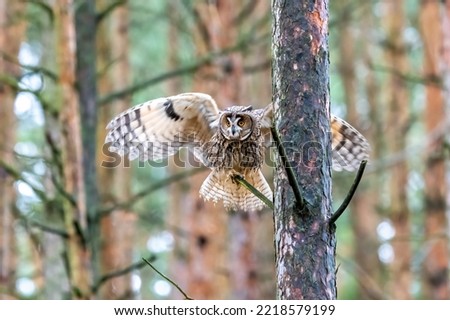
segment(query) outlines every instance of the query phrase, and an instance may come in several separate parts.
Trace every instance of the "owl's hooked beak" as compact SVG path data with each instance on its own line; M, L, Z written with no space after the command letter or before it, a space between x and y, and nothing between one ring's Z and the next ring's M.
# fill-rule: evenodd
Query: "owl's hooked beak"
M234 124L232 124L229 129L229 137L232 139L240 139L240 128L239 128Z

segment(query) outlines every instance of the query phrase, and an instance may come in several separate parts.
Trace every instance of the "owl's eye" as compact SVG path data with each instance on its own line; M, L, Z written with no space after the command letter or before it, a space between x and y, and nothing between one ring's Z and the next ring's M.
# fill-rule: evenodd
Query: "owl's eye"
M239 120L238 122L238 126L242 127L243 126L245 125L245 120Z

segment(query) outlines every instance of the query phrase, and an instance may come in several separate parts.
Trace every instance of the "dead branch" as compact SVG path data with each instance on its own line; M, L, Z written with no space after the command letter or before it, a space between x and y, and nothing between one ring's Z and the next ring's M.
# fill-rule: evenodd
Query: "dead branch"
M158 269L153 266L151 262L144 258L142 258L144 262L148 265L159 275L174 286L178 289L180 293L184 296L185 300L194 300L190 297L172 280L159 271Z
M127 274L132 272L136 270L142 269L147 263L144 261L138 261L122 269L121 269L102 275L99 279L95 285L93 285L92 290L93 294L96 294L99 290L103 284L110 280ZM146 259L153 262L156 260L156 256L152 255Z
M294 172L290 163L283 145L279 136L275 128L271 127L271 132L275 142L282 164L285 169L288 180L294 193L295 198L298 206L300 210L304 208L305 203L301 193L300 187L298 183Z
M99 210L98 214L101 216L107 215L115 210L120 209L126 209L132 206L138 201L142 199L151 193L168 186L171 184L192 176L203 171L208 168L202 167L201 168L197 168L180 172L169 177L161 180L147 187L140 191L135 194L129 199L124 202L116 204L108 208L104 208Z
M245 180L243 176L237 174L232 177L233 181L234 180L252 193L268 206L269 208L274 209L273 202L270 200L263 194L247 181Z
M361 163L353 183L346 197L341 205L337 210L331 217L329 221L329 225L333 225L336 222L346 209L351 201L362 178L367 163L367 159L361 162Z

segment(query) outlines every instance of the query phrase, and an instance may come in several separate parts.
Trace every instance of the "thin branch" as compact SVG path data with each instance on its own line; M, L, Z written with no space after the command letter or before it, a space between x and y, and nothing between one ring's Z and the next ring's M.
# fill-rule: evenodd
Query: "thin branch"
M365 293L373 300L378 300L391 299L384 291L379 284L379 282L372 276L360 265L356 261L356 259L347 259L343 255L336 254L337 259L338 259L343 263L340 269L347 273L357 281L361 287L365 289ZM356 273L360 276L355 277Z
M141 269L147 265L148 264L144 261L140 261L132 264L125 268L108 273L101 276L96 284L92 287L92 291L94 294L97 293L101 286L106 282L114 278L122 276L127 274L133 271ZM152 262L156 260L156 257L152 255L146 260L152 261Z
M0 169L2 169L16 181L21 181L27 184L36 194L38 198L44 202L48 202L49 200L46 192L40 188L35 185L24 177L22 173L0 159ZM72 206L76 207L76 202L73 196L66 191L61 184L52 177L52 180L56 189L59 193L61 195L69 201Z
M274 209L273 202L271 201L263 194L247 181L241 175L237 174L231 178L246 188L263 202L270 208L273 210Z
M47 199L47 194L42 190L29 181L17 170L10 165L5 162L1 159L0 160L0 169L3 169L5 173L6 173L11 176L14 180L21 181L25 183L32 188L32 189L36 194L42 201L46 201Z
M234 45L217 52L213 52L204 56L203 58L199 58L196 62L161 74L154 77L135 84L127 88L110 94L97 100L97 105L100 106L107 104L117 99L123 98L138 91L172 78L174 77L192 73L196 71L203 66L211 63L216 59L237 51L244 50L253 44L266 39L266 34L252 39L245 38Z
M44 224L38 221L34 220L28 219L22 216L19 218L23 219L24 223L32 227L36 227L40 229L41 231L52 234L57 235L65 239L69 239L69 234L65 231L64 230L55 228Z
M46 76L55 82L57 82L59 81L59 77L56 73L49 69L45 68L41 66L37 66L21 64L17 64L22 68L30 71L24 75L35 74L40 74L44 76ZM22 78L24 76L23 74Z
M272 63L272 58L270 58L266 60L252 65L244 66L243 69L244 73L249 74L267 70L271 67Z
M2 50L0 50L0 58L2 58L10 63L23 69L28 70L29 71L19 77L22 78L30 74L30 73L35 74L39 74L44 75L56 82L59 81L59 77L56 73L51 70L41 66L22 64L18 61L17 57L13 55L11 55ZM16 83L18 81L17 80L14 76L10 78L16 79Z
M434 86L443 90L446 89L441 78L433 75L425 77L418 76L413 74L406 74L401 72L397 69L393 67L389 67L380 65L372 65L372 64L368 66L373 70L379 72L387 73L398 77L404 81L408 82L421 84L427 86Z
M148 265L159 275L174 286L175 286L184 297L187 300L194 300L186 294L175 282L163 274L152 265L151 262L144 258L142 258L144 262Z
M284 168L285 168L286 173L289 183L292 187L297 204L300 209L303 209L305 204L304 200L301 194L300 187L297 181L293 168L290 163L283 145L279 136L275 128L271 126L271 132L273 137Z
M19 86L19 84L17 78L8 74L0 74L0 84L2 84L9 87L14 90L18 91L22 89ZM0 57L1 59L1 55Z
M53 8L49 5L43 1L37 0L27 0L27 2L35 5L43 10L47 15L50 20L51 24L53 24L54 20L54 15Z
M100 106L108 104L117 99L121 99L129 95L161 82L174 77L195 72L197 70L202 66L211 61L204 59L190 65L184 66L178 69L172 70L154 77L135 84L129 87L110 94L106 96L99 99L97 104Z
M331 217L328 224L332 225L336 222L346 209L351 201L362 178L367 162L367 160L363 160L360 165L353 183L346 197L341 205L337 210Z
M251 0L244 5L242 9L232 20L232 24L235 25L241 25L243 21L247 19L255 10L259 2Z
M113 11L118 7L123 5L126 4L127 4L128 0L119 0L109 4L108 6L96 15L96 23L98 24L102 22L104 18L105 18Z
M102 215L106 215L117 209L124 209L129 208L137 202L149 194L163 188L168 186L173 183L174 183L201 172L208 168L202 167L201 168L197 168L180 172L169 177L161 180L149 186L138 192L132 196L127 200L121 203L116 204L108 208L100 209L99 214Z

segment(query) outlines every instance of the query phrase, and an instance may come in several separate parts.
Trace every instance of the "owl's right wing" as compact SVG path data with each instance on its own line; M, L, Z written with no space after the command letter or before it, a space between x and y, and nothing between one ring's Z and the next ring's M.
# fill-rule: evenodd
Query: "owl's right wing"
M331 114L331 121L332 155L332 166L333 170L340 171L344 170L349 171L354 171L359 168L361 161L369 159L370 146L368 142L362 134L358 132L355 128L345 121ZM274 110L274 106L273 102L263 109L257 110L257 113L260 118L261 131L265 138L266 145L270 145L272 141L271 139L270 128L272 125Z
M194 147L207 141L212 137L214 125L217 121L219 110L216 103L211 96L201 93L185 93L165 98L160 98L140 104L129 109L115 117L107 126L108 132L104 143L110 143L109 150L121 154L119 155L129 154L130 161L137 158L142 161L149 160L160 160L175 153L182 147Z
M331 114L332 151L332 166L334 170L339 171L345 170L348 171L354 171L358 169L362 161L369 160L370 146L365 137L352 126L344 120Z

